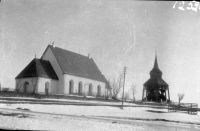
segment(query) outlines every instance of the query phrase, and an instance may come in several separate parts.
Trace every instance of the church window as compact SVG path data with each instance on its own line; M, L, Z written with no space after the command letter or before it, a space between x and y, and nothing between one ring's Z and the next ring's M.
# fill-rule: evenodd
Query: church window
M100 96L101 96L101 87L102 86L98 85L97 90L97 95Z
M78 91L78 95L82 95L82 82L79 82Z
M92 96L92 91L93 87L91 83L89 85L89 96Z
M70 80L69 85L69 94L73 94L74 85L74 81L72 80Z

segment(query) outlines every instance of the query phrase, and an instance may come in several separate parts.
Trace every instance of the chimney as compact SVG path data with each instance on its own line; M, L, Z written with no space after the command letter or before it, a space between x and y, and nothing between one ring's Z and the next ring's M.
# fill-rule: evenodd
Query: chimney
M52 44L53 47L55 47L54 41Z
M89 60L91 57L89 53L88 56Z

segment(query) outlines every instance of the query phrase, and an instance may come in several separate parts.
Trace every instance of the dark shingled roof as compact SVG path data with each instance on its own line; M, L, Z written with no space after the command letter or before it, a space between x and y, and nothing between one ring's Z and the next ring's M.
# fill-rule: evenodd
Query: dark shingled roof
M86 56L81 55L73 52L62 49L57 47L53 47L52 45L48 45L47 49L48 48L50 48L52 51L60 66L64 74L76 75L77 76L85 77L96 80L104 82L106 82L104 75L103 76L95 63L93 59Z
M58 77L55 72L49 61L44 60L35 58L18 74L16 78L34 77L42 77L58 80Z
M150 78L146 83L145 81L144 86L157 85L161 85L168 86L168 85L162 78L162 73L158 66L157 60L157 56L155 56L155 60L153 69L150 71Z
M161 85L168 86L168 84L161 78L159 78L155 79L151 78L146 82L144 84L145 86L154 85Z

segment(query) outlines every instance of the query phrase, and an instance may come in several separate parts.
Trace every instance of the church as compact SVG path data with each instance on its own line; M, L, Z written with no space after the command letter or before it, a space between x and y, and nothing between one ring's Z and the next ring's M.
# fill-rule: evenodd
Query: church
M153 69L150 72L150 79L146 81L143 85L142 100L142 101L157 102L168 102L170 101L169 86L162 78L162 71L159 69L157 59L157 55L155 55L155 60Z
M60 48L56 47L53 45L48 45L41 58L35 58L17 75L15 79L16 83L16 91L20 92L29 93L43 94L62 95L75 95L101 97L106 95L108 91L107 88L107 82L104 76L100 71L94 61L90 56L86 56L79 54Z

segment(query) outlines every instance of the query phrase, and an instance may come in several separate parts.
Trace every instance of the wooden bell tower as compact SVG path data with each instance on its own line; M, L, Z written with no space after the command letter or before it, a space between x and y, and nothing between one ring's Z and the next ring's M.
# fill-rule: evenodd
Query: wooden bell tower
M169 86L162 78L162 73L158 66L157 57L156 53L155 55L155 60L153 69L150 72L150 79L143 84L143 88L142 101L146 101L159 102L164 102L164 101L168 102L170 101Z

